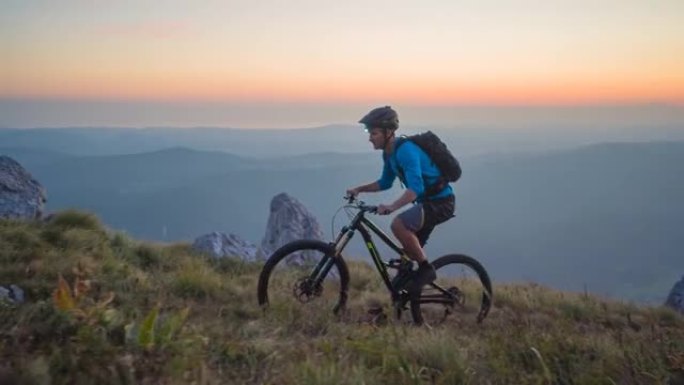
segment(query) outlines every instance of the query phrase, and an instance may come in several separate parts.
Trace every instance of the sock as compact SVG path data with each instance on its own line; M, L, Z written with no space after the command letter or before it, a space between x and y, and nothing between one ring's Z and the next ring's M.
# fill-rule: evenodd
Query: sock
M423 260L423 261L419 263L419 266L421 266L425 267L430 265L430 264L427 260Z

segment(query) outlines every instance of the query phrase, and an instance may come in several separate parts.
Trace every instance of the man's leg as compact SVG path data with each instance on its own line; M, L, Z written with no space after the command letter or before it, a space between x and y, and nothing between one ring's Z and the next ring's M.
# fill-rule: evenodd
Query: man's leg
M433 266L428 262L417 235L403 222L411 216L404 215L400 215L394 218L391 227L393 233L401 243L408 257L417 262L419 266L414 278L406 287L411 295L416 296L420 294L422 287L436 279L436 273ZM409 210L417 209L416 207Z
M405 226L401 218L397 215L392 222L391 227L392 232L402 245L408 257L419 263L427 259L416 234Z

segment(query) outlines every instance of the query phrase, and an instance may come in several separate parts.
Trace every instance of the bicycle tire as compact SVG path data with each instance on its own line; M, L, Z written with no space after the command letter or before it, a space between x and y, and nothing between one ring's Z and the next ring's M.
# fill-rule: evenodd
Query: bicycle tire
M267 260L263 267L259 277L257 295L259 305L265 308L271 305L270 297L278 291L284 289L281 287L273 287L273 275L279 266L290 272L297 270L298 266L286 266L288 257L295 255L299 252L314 252L316 256L312 258L312 262L317 263L320 258L334 253L334 247L330 244L316 240L299 240L288 243L276 250ZM337 314L345 308L347 299L349 282L349 271L346 263L343 258L340 256L334 258L334 264L329 274L324 281L339 280L337 287L339 291L336 295L333 292L333 297L337 296L336 302L333 308L333 312ZM303 272L299 276L300 280L306 277ZM295 287L297 284L297 278L295 278ZM322 294L317 293L317 298ZM296 299L294 294L292 297Z
M447 279L450 277L443 277L447 267L464 267L475 273L479 282L474 285L483 291L476 317L477 323L481 323L488 314L492 305L493 295L493 290L491 280L485 268L475 259L469 256L461 254L450 254L435 259L432 263L437 273L438 279L442 278ZM424 323L424 306L420 304L423 301L412 298L410 302L411 313L414 323L419 325ZM427 292L435 292L431 285L427 285L422 288L421 298L425 298ZM440 268L443 272L440 276Z

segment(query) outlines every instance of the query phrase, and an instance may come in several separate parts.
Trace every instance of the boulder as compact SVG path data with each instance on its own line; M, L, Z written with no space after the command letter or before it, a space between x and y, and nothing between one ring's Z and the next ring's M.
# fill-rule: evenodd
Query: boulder
M213 232L196 238L192 246L193 249L207 254L215 258L232 257L237 257L243 260L249 261L253 261L257 259L257 246L248 242L233 234L228 234L217 232Z
M20 164L10 157L0 155L0 218L23 219L38 219L42 217L46 200L46 194L45 190Z
M24 291L18 286L13 284L8 286L0 286L0 302L4 301L13 304L21 304L25 301L24 295Z
M323 240L324 236L323 232L317 220L306 208L302 203L285 193L282 193L275 196L272 200L270 206L270 213L265 234L259 250L259 257L266 258L280 247L294 240L306 239ZM314 254L310 253L298 253L290 256L286 261L287 264L295 265L299 265L311 259Z
M679 281L675 283L668 296L666 300L665 305L674 309L679 312L684 314L684 276L679 280Z

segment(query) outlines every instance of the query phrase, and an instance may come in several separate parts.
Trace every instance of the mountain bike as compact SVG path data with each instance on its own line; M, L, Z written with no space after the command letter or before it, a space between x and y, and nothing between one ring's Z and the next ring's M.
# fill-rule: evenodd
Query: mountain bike
M418 325L426 323L432 325L444 322L453 313L475 314L476 323L481 323L488 314L492 304L493 292L491 281L485 268L474 258L461 254L451 254L438 257L432 263L439 277L434 282L424 286L419 294L409 292L403 287L409 282L417 267L405 254L403 249L375 224L367 218L365 214L377 214L377 206L367 205L353 197L344 197L348 202L342 207L356 211L350 223L342 228L333 242L328 243L317 240L296 240L277 249L267 260L260 274L258 284L258 302L263 307L290 306L314 302L319 303L319 308L330 305L335 314L339 314L345 309L348 298L350 276L348 266L341 253L357 231L361 234L375 267L390 294L396 318L401 319L402 312L410 308L413 322ZM370 232L378 236L390 249L398 254L398 258L382 260ZM396 270L394 276L390 277L390 270Z

